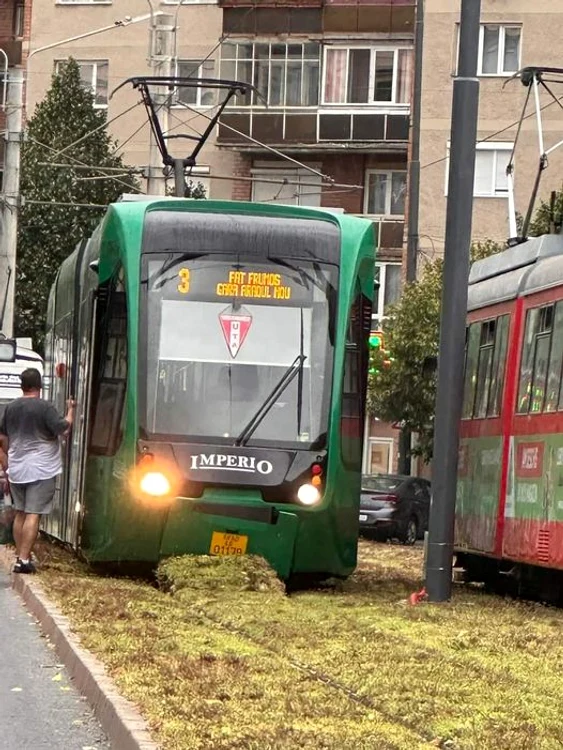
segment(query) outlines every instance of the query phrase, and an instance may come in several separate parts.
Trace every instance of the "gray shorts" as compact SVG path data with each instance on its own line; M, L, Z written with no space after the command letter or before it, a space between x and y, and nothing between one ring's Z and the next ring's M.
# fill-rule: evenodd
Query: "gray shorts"
M56 483L56 477L39 480L27 483L10 483L10 493L15 510L31 514L47 515L51 512L55 493Z

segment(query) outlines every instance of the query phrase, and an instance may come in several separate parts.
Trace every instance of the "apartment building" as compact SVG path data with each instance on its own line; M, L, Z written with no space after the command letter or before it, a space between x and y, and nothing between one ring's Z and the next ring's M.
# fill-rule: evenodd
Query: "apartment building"
M150 31L150 10L162 11L171 15L177 30L172 45L173 59L171 75L217 77L219 72L219 39L222 27L222 12L213 0L168 0L160 2L154 0L33 0L31 21L32 33L27 73L28 79L26 105L30 115L49 87L52 74L60 63L72 56L79 63L85 85L91 87L95 95L95 106L106 111L111 134L118 142L128 165L147 169L149 164L149 124L139 93L129 85L110 95L118 85L132 76L163 74L148 65L149 54L155 50ZM217 90L180 89L172 100L168 115L168 130L172 133L200 134L207 125L206 117L219 101ZM230 154L220 153L215 147L213 134L199 157L192 179L203 184L209 197L221 199L231 197L231 183L227 180L214 179L214 174L230 175L234 169ZM192 147L186 140L170 140L170 150L174 156L186 156ZM98 33L73 41L63 41L93 31ZM129 17L135 22L122 24Z
M26 47L29 40L31 17L31 2L27 0L5 0L0 6L0 130L5 130L5 99L7 92L5 82L9 77L10 70L16 67L20 67L25 64ZM2 181L5 140L0 138L0 186Z
M522 0L482 0L478 69L480 85L479 119L473 211L473 237L477 240L489 238L502 242L508 238L508 186L506 170L515 139L517 126L527 90L518 80L505 84L506 80L525 65L563 67L559 41L559 31L563 17L563 4L554 0L537 0L533 4ZM456 64L460 0L425 0L425 25L422 96L420 211L421 260L443 253L446 209L448 151L451 123L452 78ZM528 111L531 116L524 121L515 156L515 199L518 212L525 215L538 165L539 155L536 120L531 101ZM546 149L563 138L563 113L560 107L552 103L542 111ZM540 197L548 198L550 191L562 187L563 151L554 151L549 158L549 165L542 178ZM562 87L553 87L557 96L563 95ZM549 103L548 97L542 94L542 106Z

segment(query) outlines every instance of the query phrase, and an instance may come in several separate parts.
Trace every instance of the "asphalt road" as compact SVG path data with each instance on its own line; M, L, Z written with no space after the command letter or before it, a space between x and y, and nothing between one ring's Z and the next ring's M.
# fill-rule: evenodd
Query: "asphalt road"
M18 595L11 590L8 576L0 570L0 750L110 750L110 745L88 705L71 684L65 669L57 663L57 656L47 640L42 636L36 623L26 611Z

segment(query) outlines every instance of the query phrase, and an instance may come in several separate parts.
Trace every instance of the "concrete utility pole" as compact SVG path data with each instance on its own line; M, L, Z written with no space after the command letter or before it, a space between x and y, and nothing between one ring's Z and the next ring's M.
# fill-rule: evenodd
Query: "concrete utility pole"
M13 336L15 282L18 217L20 198L19 193L20 171L20 150L22 135L23 91L23 68L16 67L9 69L7 87L5 147L5 157L2 206L1 211L0 244L0 286L3 292L2 309L0 329L8 338Z
M416 8L413 93L411 111L411 124L410 153L408 179L408 198L406 268L406 283L416 281L417 275L417 265L419 246L419 206L420 184L420 137L423 49L424 21L424 0L418 0ZM400 435L399 448L400 463L399 470L400 474L411 475L411 450L412 434L410 429L403 428Z
M479 82L476 76L477 67L480 15L480 0L462 0L461 6L459 56L457 71L453 86L451 141L447 207L438 378L435 423L434 454L432 475L433 493L430 513L426 577L426 589L430 602L441 602L450 599L451 593L459 434L459 424L462 412L465 334L468 292L469 257L471 238L473 195L479 95Z
M175 46L175 19L173 15L163 13L154 17L154 22L151 28L151 43L149 63L155 76L164 76L169 77L174 75L173 66ZM149 153L149 170L147 186L147 194L152 195L165 195L165 189L166 185L161 154L151 127ZM165 87L156 87L153 96L155 107L159 117L163 133L167 133L169 126L169 113L171 102L171 92Z

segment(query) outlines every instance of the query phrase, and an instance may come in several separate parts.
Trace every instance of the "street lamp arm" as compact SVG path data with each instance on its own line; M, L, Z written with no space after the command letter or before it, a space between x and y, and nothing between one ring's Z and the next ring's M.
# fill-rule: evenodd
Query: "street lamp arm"
M34 55L40 52L44 51L89 37L101 33L117 28L121 28L136 23L152 19L154 17L163 15L163 11L158 11L131 18L128 16L123 19L114 22L113 24L99 28L68 38L31 50L28 55L28 60Z

